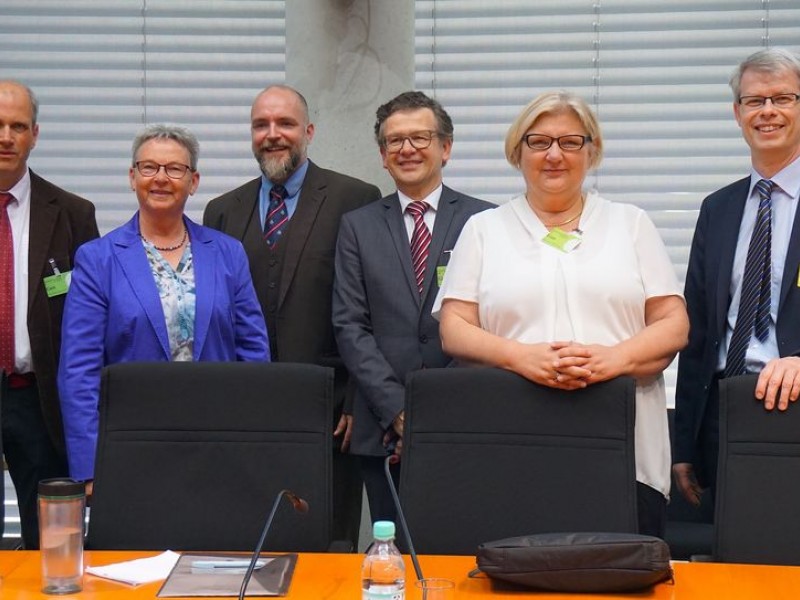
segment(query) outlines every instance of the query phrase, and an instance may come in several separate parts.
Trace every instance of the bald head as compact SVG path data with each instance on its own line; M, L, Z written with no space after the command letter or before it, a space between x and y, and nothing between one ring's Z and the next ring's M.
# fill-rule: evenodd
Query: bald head
M15 81L1 80L0 85L0 191L8 191L23 177L27 169L27 162L30 152L35 146L38 137L37 112L37 102L32 92L27 86Z
M31 122L33 126L37 124L39 105L38 100L33 91L26 85L20 82L13 80L0 80L0 93L20 93L26 95L31 115Z

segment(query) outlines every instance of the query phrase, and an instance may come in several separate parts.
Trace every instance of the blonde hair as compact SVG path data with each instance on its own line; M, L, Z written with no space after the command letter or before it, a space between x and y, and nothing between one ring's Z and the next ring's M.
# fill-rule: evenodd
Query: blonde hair
M589 169L596 168L602 160L603 148L603 142L600 127L594 112L584 100L575 94L564 91L552 91L542 93L533 99L520 113L509 127L505 140L505 154L508 162L519 170L523 137L535 122L542 116L570 111L575 114L592 140L589 150L590 156Z

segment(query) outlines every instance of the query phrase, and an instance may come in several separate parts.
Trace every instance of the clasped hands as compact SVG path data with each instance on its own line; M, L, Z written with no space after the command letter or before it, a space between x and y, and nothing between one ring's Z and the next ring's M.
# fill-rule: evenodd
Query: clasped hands
M624 362L621 358L621 353L613 347L596 344L583 344L572 341L556 341L547 343L528 344L520 343L518 355L511 369L530 380L550 387L569 390L581 389L591 384L610 379L622 374Z

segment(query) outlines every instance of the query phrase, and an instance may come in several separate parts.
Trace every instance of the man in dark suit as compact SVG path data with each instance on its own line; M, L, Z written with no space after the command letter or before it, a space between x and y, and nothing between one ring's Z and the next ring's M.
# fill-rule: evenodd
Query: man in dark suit
M38 103L31 90L16 81L0 81L0 232L0 370L4 373L0 387L3 453L17 493L24 547L30 549L38 548L37 489L39 480L67 476L63 430L56 381L60 347L62 313L75 251L84 242L98 237L93 204L51 184L28 169L27 159L38 138ZM3 252L3 241L10 237L12 252ZM2 490L0 485L0 513L2 509Z
M438 324L430 312L451 251L465 222L472 214L494 206L455 191L442 184L442 170L449 159L453 140L453 122L441 105L421 92L405 92L378 109L375 133L384 165L397 185L397 192L343 217L337 244L333 307L333 323L341 355L357 386L353 413L352 452L359 456L373 520L395 520L395 511L382 466L388 452L401 452L406 374L416 369L446 366L450 359L442 353Z
M277 85L266 88L256 97L251 110L252 149L263 175L211 201L206 208L203 223L241 240L247 253L255 289L267 323L272 360L318 364L335 367L337 415L336 435L342 437L341 450L346 452L349 441L349 416L341 412L347 386L347 374L340 360L331 324L331 300L333 280L333 256L341 215L381 197L379 188L360 180L319 167L307 158L307 147L316 132L310 121L307 102L301 94L289 86ZM351 457L334 451L334 538L357 543L361 500L361 482Z
M680 355L676 396L676 444L673 470L678 488L691 503L698 505L704 488L716 489L719 410L718 379L745 373L760 373L755 394L766 410L783 410L800 395L800 304L800 213L797 209L800 181L800 58L779 48L756 52L739 65L730 82L734 97L733 112L751 152L751 175L708 196L702 204L690 255L685 291L691 327L688 347Z

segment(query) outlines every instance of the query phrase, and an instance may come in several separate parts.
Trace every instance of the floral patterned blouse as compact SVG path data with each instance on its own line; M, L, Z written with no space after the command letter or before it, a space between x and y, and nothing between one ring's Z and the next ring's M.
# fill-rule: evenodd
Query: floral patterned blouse
M191 243L187 241L183 254L176 269L171 266L151 243L143 239L143 243L159 294L166 323L171 353L172 361L192 361L195 317L196 292Z

